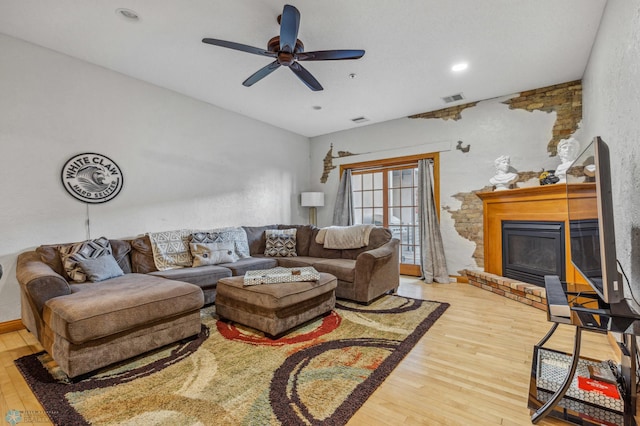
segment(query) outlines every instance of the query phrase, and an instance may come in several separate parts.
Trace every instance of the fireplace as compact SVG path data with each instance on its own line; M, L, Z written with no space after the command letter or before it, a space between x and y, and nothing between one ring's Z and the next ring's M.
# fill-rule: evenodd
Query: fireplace
M569 238L568 204L567 197L571 199L572 211L577 213L581 219L592 219L597 217L597 209L595 191L595 183L583 183L579 184L559 184L525 187L502 191L490 191L476 193L483 202L483 235L484 255L483 262L484 272L500 277L504 277L503 260L503 247L502 226L503 222L516 221L524 222L545 223L552 222L564 224L564 239ZM564 273L568 291L578 292L590 288L576 270L571 261L568 240L562 255L564 259L564 272L553 272L562 277ZM510 282L523 282L533 286L530 280L507 278Z
M522 221L504 220L502 224L502 276L541 286L544 286L544 275L558 275L563 282L565 278L565 239L564 222L540 221Z

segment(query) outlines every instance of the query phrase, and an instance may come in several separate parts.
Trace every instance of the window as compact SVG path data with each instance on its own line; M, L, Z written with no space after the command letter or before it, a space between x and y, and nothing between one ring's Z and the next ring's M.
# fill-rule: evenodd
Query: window
M434 192L436 196L436 207L439 203L437 153L398 158L346 165L341 167L351 169L354 212L355 224L373 224L389 228L393 234L400 242L400 270L402 274L420 276L420 248L418 194L418 160L424 158L430 158L434 160Z

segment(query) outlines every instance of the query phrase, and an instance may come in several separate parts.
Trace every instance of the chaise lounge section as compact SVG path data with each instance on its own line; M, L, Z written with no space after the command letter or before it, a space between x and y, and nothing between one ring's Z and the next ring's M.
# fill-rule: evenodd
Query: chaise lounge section
M101 282L75 284L67 282L62 276L52 276L51 268L42 262L36 251L19 255L17 270L17 276L21 286L22 321L68 376L73 378L105 366L198 334L201 330L200 309L204 303L202 290L196 285L142 274L130 273Z

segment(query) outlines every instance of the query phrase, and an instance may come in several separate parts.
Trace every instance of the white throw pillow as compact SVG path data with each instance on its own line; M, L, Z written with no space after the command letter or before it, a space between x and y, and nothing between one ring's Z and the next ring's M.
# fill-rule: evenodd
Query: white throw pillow
M220 243L190 243L190 248L193 259L193 267L195 267L225 263L231 263L239 260L234 251L235 247L234 242L224 242Z

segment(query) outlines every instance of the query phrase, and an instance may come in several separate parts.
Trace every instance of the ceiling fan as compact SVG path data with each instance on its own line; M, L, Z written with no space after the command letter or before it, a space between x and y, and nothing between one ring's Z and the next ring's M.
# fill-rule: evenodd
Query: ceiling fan
M247 87L251 86L271 73L281 66L286 66L313 91L319 91L324 89L310 72L305 69L298 61L310 61L333 60L356 59L360 58L365 54L365 50L332 50L305 52L303 43L297 39L300 21L300 14L297 8L285 4L282 15L277 18L280 25L280 35L270 39L267 44L267 50L229 41L210 38L204 38L201 42L259 55L274 58L276 60L262 68L245 80L242 84Z

